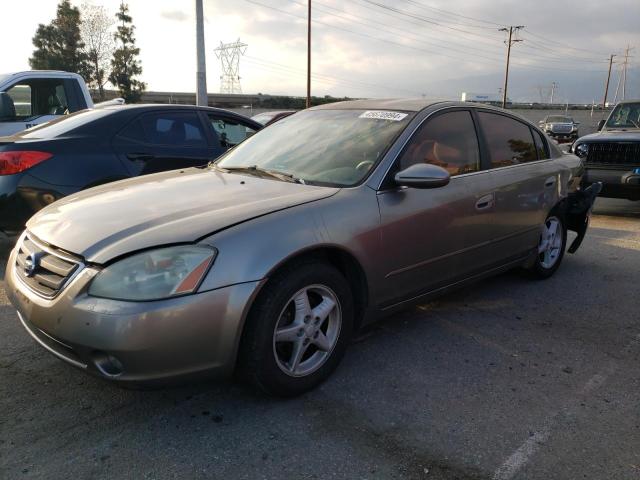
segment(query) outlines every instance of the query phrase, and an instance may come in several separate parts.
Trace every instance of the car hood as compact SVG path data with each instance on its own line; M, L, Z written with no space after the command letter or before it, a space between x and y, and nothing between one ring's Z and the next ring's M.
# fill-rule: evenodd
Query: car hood
M99 186L67 197L46 207L29 220L26 228L41 240L72 253L83 256L87 261L100 264L130 252L155 246L195 241L203 237L239 223L279 210L329 197L340 189L298 184L237 174L225 173L216 170L191 168L181 171L165 172Z
M600 141L605 142L617 142L640 141L640 130L629 130L625 131L602 131L581 137L578 141L582 143L587 142L591 143Z

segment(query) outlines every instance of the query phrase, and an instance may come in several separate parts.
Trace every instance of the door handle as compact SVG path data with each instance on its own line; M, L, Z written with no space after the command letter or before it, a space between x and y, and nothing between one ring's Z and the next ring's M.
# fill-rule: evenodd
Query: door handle
M484 196L477 200L477 201L475 205L475 209L478 211L483 211L492 208L494 205L494 195L493 193Z
M545 180L545 187L548 188L552 187L555 185L556 179L555 177L550 177Z
M140 160L141 161L146 161L154 159L155 157L154 155L147 153L130 153L126 155L129 160L134 161Z

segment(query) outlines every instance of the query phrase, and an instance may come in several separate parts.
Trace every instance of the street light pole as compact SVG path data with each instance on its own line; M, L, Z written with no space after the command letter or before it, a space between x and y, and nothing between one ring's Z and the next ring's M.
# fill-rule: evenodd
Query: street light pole
M204 31L204 27L203 4L202 0L195 0L196 14L196 36L197 58L197 69L196 78L197 82L196 89L196 104L199 106L207 106L208 102L206 78L206 65Z
M307 55L307 89L306 104L306 108L311 108L311 0L308 0L308 16Z
M504 86L503 91L502 108L506 108L507 100L507 93L509 70L510 56L511 46L515 43L523 41L519 39L513 39L513 33L525 27L521 25L519 26L509 26L509 28L502 28L498 30L501 31L508 32L507 50L506 65Z

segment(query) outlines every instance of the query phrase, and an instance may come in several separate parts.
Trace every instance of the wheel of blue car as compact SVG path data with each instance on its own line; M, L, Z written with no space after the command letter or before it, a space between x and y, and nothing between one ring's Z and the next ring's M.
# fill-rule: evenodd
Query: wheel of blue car
M344 354L353 326L353 301L349 284L339 271L328 264L313 261L294 264L275 275L264 288L252 309L246 324L241 345L240 358L242 369L250 382L270 394L281 396L295 396L310 390L326 379L337 366Z
M541 228L536 260L531 270L538 278L547 278L554 274L561 264L565 250L567 238L567 231L564 216L555 211L549 214Z

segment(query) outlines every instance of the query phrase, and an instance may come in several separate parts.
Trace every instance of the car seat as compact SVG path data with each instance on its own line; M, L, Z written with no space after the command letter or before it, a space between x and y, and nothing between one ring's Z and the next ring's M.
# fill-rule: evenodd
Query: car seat
M0 118L7 119L14 119L16 116L16 111L14 103L12 98L6 92L0 92Z

